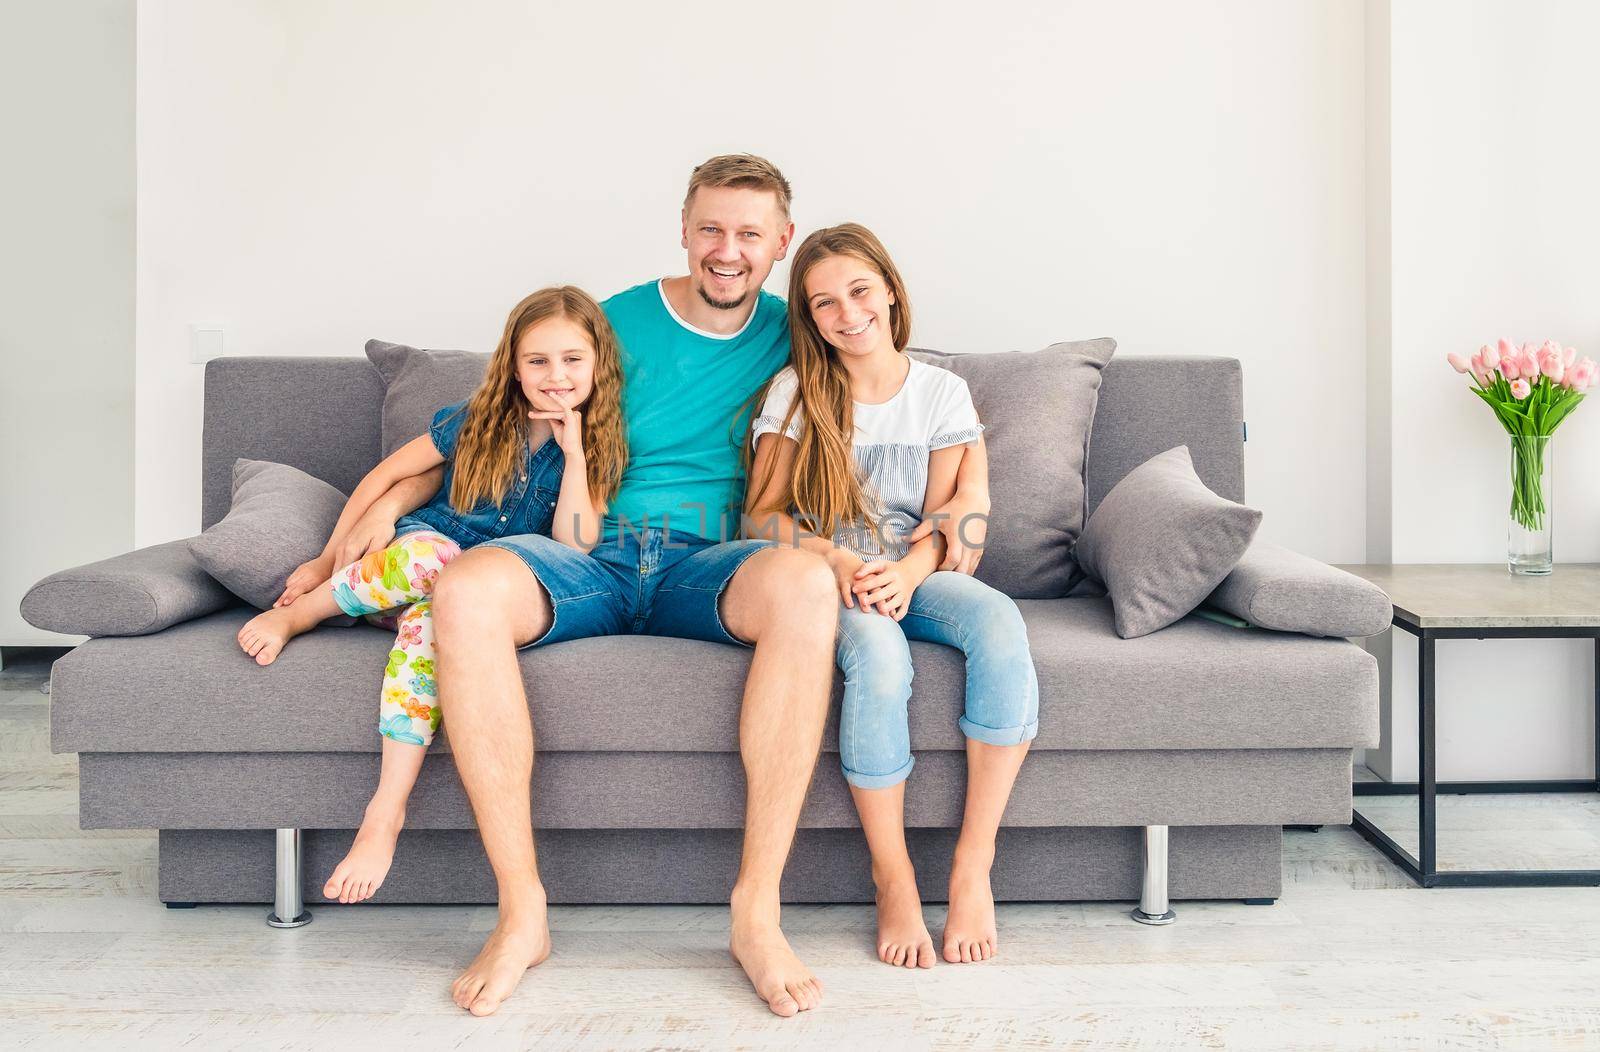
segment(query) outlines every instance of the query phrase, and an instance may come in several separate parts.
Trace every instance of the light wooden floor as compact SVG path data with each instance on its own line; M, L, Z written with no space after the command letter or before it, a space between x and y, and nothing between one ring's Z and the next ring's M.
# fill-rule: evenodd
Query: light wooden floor
M1002 906L1002 957L987 964L904 973L872 959L872 913L863 907L793 907L784 916L796 948L828 985L825 1007L791 1021L768 1016L725 953L726 912L698 907L567 907L554 910L556 951L495 1018L472 1020L448 1002L447 985L494 922L486 908L322 907L305 929L280 933L264 926L261 906L168 911L155 899L156 841L152 832L82 832L76 827L77 759L50 755L43 665L23 661L0 674L0 1048L409 1048L462 1047L702 1048L706 1047L1250 1049L1600 1049L1600 889L1417 890L1346 827L1285 834L1283 898L1273 907L1179 901L1177 925L1149 929L1127 920L1127 903ZM1475 800L1450 812L1451 842L1470 846L1477 826L1485 853L1499 860L1524 843L1532 855L1570 857L1600 835L1600 804L1587 797ZM937 935L943 909L930 906L928 921Z

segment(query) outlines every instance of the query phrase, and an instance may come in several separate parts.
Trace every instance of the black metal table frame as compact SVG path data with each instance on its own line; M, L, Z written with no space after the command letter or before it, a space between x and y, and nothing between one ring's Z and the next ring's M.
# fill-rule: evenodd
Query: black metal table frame
M1418 795L1420 860L1359 812L1353 811L1353 827L1423 887L1479 887L1600 886L1600 870L1437 870L1436 794L1573 792L1600 791L1600 627L1422 627L1396 607L1391 624L1418 637L1419 783L1355 782L1352 789L1355 796ZM1595 640L1595 739L1596 779L1578 780L1436 782L1435 711L1435 643L1438 639L1587 638Z

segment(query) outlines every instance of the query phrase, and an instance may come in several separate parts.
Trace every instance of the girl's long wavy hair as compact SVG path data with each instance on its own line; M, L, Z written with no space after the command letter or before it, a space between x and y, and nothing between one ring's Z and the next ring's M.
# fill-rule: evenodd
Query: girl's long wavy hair
M627 459L627 445L621 406L621 359L619 341L599 305L586 292L572 285L537 290L518 303L508 316L502 336L489 361L483 381L466 404L463 424L457 441L450 504L463 515L485 499L501 506L523 466L528 454L531 403L526 398L517 377L516 349L524 331L548 319L564 316L586 330L595 351L593 388L582 407L583 446L591 496L602 511L617 492Z
M903 353L911 337L911 308L903 280L884 246L870 230L853 222L813 231L800 245L791 264L788 304L792 364L798 379L797 395L780 425L780 435L801 412L801 434L792 475L767 504L751 508L755 517L794 508L803 529L831 538L840 525L860 523L877 532L876 515L858 476L852 450L854 429L850 379L836 352L820 333L811 313L804 285L809 271L826 258L850 256L875 269L896 301L890 305L891 336L896 350ZM771 483L776 458L769 462L751 492L762 494Z

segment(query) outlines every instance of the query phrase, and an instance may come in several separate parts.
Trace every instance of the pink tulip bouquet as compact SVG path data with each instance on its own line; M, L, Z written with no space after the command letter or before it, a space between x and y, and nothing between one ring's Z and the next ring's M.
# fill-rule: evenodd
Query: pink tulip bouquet
M1519 348L1503 338L1495 345L1484 345L1470 360L1455 352L1446 357L1456 372L1470 375L1475 382L1471 390L1491 408L1513 441L1511 514L1512 522L1527 531L1540 532L1546 528L1546 508L1543 490L1547 441L1567 415L1583 400L1585 391L1600 381L1600 366L1591 358L1578 359L1576 350L1548 339L1539 347L1527 342Z

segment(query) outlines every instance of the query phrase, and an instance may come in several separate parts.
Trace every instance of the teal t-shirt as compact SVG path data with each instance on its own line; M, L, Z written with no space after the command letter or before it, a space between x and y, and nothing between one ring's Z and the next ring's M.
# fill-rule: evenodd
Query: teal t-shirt
M785 300L762 290L747 324L738 332L724 337L698 330L677 317L668 303L660 281L650 281L612 296L601 305L621 341L624 403L629 463L604 521L604 541L614 540L621 529L667 528L717 540L736 539L746 482L740 457L754 410L753 397L789 359L790 345Z

